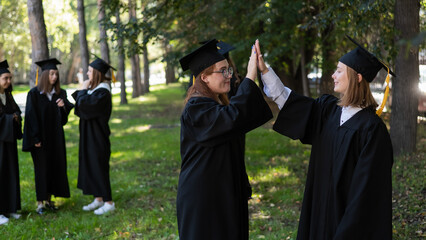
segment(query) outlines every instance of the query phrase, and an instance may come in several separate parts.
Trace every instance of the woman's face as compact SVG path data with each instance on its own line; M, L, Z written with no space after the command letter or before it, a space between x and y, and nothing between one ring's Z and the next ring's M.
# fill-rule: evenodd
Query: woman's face
M0 92L3 93L5 89L7 89L11 84L12 78L12 74L10 73L4 73L0 75Z
M346 91L349 85L349 81L347 73L347 66L341 62L339 62L337 66L336 70L332 76L332 77L334 81L334 91L338 93L344 94Z
M58 70L50 69L49 72L49 83L50 85L54 85L55 84L57 80L59 75L58 74Z
M223 60L221 61L216 63L212 74L204 76L204 78L202 75L202 79L213 92L217 94L225 94L229 92L230 90L230 80L233 76L231 74L227 74L226 78L222 73L221 71L225 70L226 74L228 72L229 66L227 60Z
M91 79L92 81L93 75L93 67L89 66L88 69L87 75L90 81Z

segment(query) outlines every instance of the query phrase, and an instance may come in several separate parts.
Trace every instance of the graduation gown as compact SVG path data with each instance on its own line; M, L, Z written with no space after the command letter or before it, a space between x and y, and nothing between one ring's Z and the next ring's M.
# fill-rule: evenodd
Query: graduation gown
M338 99L330 95L324 95L316 100L298 95L293 90L281 111L274 125L274 130L293 139L300 139L302 143L311 144L312 146L297 239L340 239L344 240L357 239L392 239L392 190L391 169L393 162L393 154L391 141L386 127L381 118L376 115L374 109L368 108L363 109L354 115L341 126L339 122L342 110L337 104Z
M79 153L79 167L77 187L83 191L83 194L92 195L96 197L102 197L104 201L112 201L109 172L110 148L110 129L108 123L111 114L112 108L111 94L108 88L99 88L89 95L87 90L81 90L77 91L72 94L76 102L75 114L80 117L79 130L80 130Z
M15 213L21 209L19 173L17 145L17 139L22 139L21 112L12 95L10 92L6 92L6 102L5 106L0 100L0 197L0 214L4 214ZM18 121L14 121L13 114L19 115Z
M248 198L247 177L244 160L244 148L240 143L244 134L255 128L260 126L272 118L272 113L256 84L248 79L244 79L235 96L231 98L229 106L221 105L210 98L204 97L194 97L189 100L184 109L181 118L181 170L179 178L177 200L177 216L180 240L194 239L248 239Z
M34 164L35 178L37 201L48 200L50 194L59 197L70 197L69 187L67 173L67 167L65 139L63 127L68 122L68 116L74 105L68 101L66 91L62 88L59 94L53 93L51 101L46 95L41 93L36 86L28 92L25 111L24 132L22 150L26 152L31 152ZM56 102L59 98L63 99L64 107L58 107ZM41 142L41 147L35 147L35 144Z

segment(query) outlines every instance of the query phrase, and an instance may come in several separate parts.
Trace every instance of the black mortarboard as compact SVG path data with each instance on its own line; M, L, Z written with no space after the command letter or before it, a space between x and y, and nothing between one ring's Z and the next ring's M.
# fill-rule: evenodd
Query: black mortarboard
M373 81L377 74L382 68L387 69L387 67L382 61L377 58L371 53L364 48L358 43L350 37L346 35L350 40L358 46L358 47L354 49L340 58L339 61L350 67L360 74L369 82ZM396 75L389 69L389 73L394 76Z
M223 55L224 55L231 51L235 49L235 47L225 42L219 40L217 44L218 52Z
M9 69L8 71L9 66L7 60L3 60L5 61L0 62L0 75L4 73L10 73Z
M102 59L94 55L97 58L88 65L96 69L102 73L102 74L106 74L111 67L113 70L117 70L115 68L111 66L106 62Z
M53 58L49 59L36 62L34 63L37 64L40 68L41 66L42 71L49 70L58 70L56 66L56 65L61 64L56 58Z
M185 71L190 69L194 76L198 76L202 71L216 63L220 61L225 60L224 56L219 53L216 44L219 42L215 39L212 39L204 44L200 47L182 58L179 61L183 70Z
M227 43L220 40L219 39L216 45L218 50L218 52L222 55L224 55L235 49L235 47ZM200 42L200 44L204 44L208 42L209 41L204 41Z

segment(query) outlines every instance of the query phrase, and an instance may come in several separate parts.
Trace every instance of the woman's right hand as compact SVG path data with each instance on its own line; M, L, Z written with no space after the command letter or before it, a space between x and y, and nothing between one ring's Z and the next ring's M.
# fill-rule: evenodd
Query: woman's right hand
M255 43L255 48L257 53L258 63L258 67L259 71L261 71L263 75L266 74L269 70L266 65L264 61L263 57L260 50L260 44L258 38Z
M247 73L246 78L248 78L254 81L256 79L257 73L257 62L256 49L254 45L252 47L250 59L248 63L247 69Z
M85 80L82 85L82 89L88 89L91 83L91 80Z
M36 142L35 147L40 148L41 146L41 142L38 143L37 144Z

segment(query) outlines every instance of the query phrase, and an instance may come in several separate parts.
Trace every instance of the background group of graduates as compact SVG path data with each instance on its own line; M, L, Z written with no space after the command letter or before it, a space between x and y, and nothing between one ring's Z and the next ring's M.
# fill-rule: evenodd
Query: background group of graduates
M75 107L75 114L80 117L79 170L77 187L85 194L95 196L94 201L83 207L83 211L92 211L99 216L115 209L115 205L112 200L109 174L110 142L109 138L110 132L108 122L112 111L111 88L106 73L112 67L99 57L89 64L88 80L84 81L80 90L75 91L72 95L75 100L75 106L68 101L66 91L60 87L57 65L61 63L54 58L35 62L41 69L40 80L37 71L36 86L28 92L26 101L24 126L22 134L21 112L12 95L11 75L7 61L0 62L0 191L2 195L0 199L0 224L4 224L9 221L8 217L19 218L17 211L21 209L19 174L17 146L17 139L23 139L22 151L31 153L34 165L37 204L36 213L43 214L50 209L54 211L58 209L51 200L52 195L56 197L70 198L70 193L67 174L66 146L63 127L67 122L70 111Z

